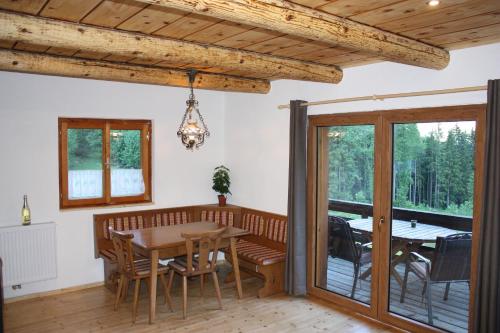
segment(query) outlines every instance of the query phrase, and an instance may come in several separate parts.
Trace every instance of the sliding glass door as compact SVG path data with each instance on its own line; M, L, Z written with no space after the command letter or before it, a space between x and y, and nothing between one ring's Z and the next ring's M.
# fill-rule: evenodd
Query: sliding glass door
M315 266L313 287L324 296L332 297L345 306L349 306L363 313L370 314L375 308L373 304L372 274L374 246L373 241L373 215L375 168L376 117L369 115L356 115L356 117L329 119L325 126L316 126L312 133L316 144L315 166L316 180L314 184L315 210L316 214L314 226L315 242L314 254Z
M384 322L409 330L444 330L454 332L468 332L476 256L480 187L480 173L482 162L483 126L484 106L455 107L317 116L310 117L309 169L309 236L309 253L310 259L309 292Z

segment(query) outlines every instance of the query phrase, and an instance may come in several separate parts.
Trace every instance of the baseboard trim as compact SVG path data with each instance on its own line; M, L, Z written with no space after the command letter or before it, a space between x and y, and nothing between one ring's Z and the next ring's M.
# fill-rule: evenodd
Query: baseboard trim
M48 291L44 292L34 293L17 297L9 298L5 299L4 302L6 304L27 300L38 298L42 298L50 296L58 295L88 289L103 286L105 282L97 282L81 285L65 288Z

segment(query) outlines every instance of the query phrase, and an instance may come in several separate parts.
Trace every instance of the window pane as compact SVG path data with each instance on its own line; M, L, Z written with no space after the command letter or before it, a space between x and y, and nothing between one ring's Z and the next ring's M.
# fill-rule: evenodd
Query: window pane
M68 198L71 200L80 199L99 198L103 197L103 189L102 146L102 136L103 134L101 129L73 129L69 128L67 132L68 152Z
M371 125L352 125L347 126L334 126L320 129L320 137L318 163L319 174L318 179L318 220L317 242L327 246L319 246L316 254L318 267L316 281L317 286L337 294L370 304L371 300L371 269L373 190L374 160L374 143L375 127ZM328 230L326 239L320 240L325 230Z
M141 134L141 130L111 130L110 134L111 148L111 196L132 196L144 194L145 188L142 169Z
M389 311L452 332L467 332L468 328L471 258L473 197L474 183L475 122L469 121L450 122L394 124L394 136L391 246L390 289Z

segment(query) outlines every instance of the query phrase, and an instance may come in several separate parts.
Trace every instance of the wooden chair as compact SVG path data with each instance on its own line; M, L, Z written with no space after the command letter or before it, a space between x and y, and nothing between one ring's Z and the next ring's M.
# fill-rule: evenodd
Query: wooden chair
M446 283L445 293L443 299L447 300L451 283L456 282L470 282L471 256L472 235L469 233L461 233L443 237L437 237L436 242L436 246L432 257L432 261L417 252L412 252L407 260L400 301L402 303L404 302L407 286L408 276L409 272L413 272L420 280L424 281L424 287L421 295L426 294L428 315L428 323L433 325L432 302L432 296L431 285L438 283Z
M111 231L111 236L117 259L118 265L118 271L120 275L118 288L117 289L114 309L116 311L122 298L126 297L128 286L128 281L135 280L133 304L133 316L132 320L135 324L137 313L137 307L141 280L145 279L148 289L150 288L149 284L149 280L151 272L151 261L148 259L144 259L134 260L134 254L132 244L133 235L129 234L125 234L115 231ZM168 271L168 267L159 263L158 264L158 275L163 286L164 290L165 303L168 303L170 309L172 312L172 302L170 296L167 291L167 286L165 276Z
M213 231L201 233L185 233L181 234L184 239L185 237L187 253L186 257L179 257L168 264L170 269L167 290L167 294L170 295L170 290L173 282L174 272L183 277L183 318L186 319L187 309L187 277L200 276L200 290L201 296L203 296L204 282L204 276L211 273L216 293L216 296L219 304L219 308L222 309L221 295L216 270L216 265L218 253L221 241L221 236L227 228L224 227ZM212 253L212 259L208 258L211 251ZM195 259L194 255L196 252L199 254Z

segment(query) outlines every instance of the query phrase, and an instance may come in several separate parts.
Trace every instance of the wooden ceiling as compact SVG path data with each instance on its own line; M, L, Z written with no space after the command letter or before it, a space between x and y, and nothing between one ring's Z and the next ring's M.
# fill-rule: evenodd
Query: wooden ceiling
M124 0L0 0L0 9L59 20L95 26L141 33L158 37L212 45L327 65L334 65L342 68L371 63L383 60L380 56L291 35L207 16L149 4L140 1ZM298 4L426 43L446 49L455 49L496 42L500 42L500 0L441 0L441 4L435 7L428 6L425 0L291 0ZM0 40L1 48L71 57L158 67L173 67L170 62L106 53L102 53ZM207 67L192 63L175 64L175 68L195 68L202 71L245 77L275 80L276 76L256 75L252 72L237 70L226 70L212 66Z

